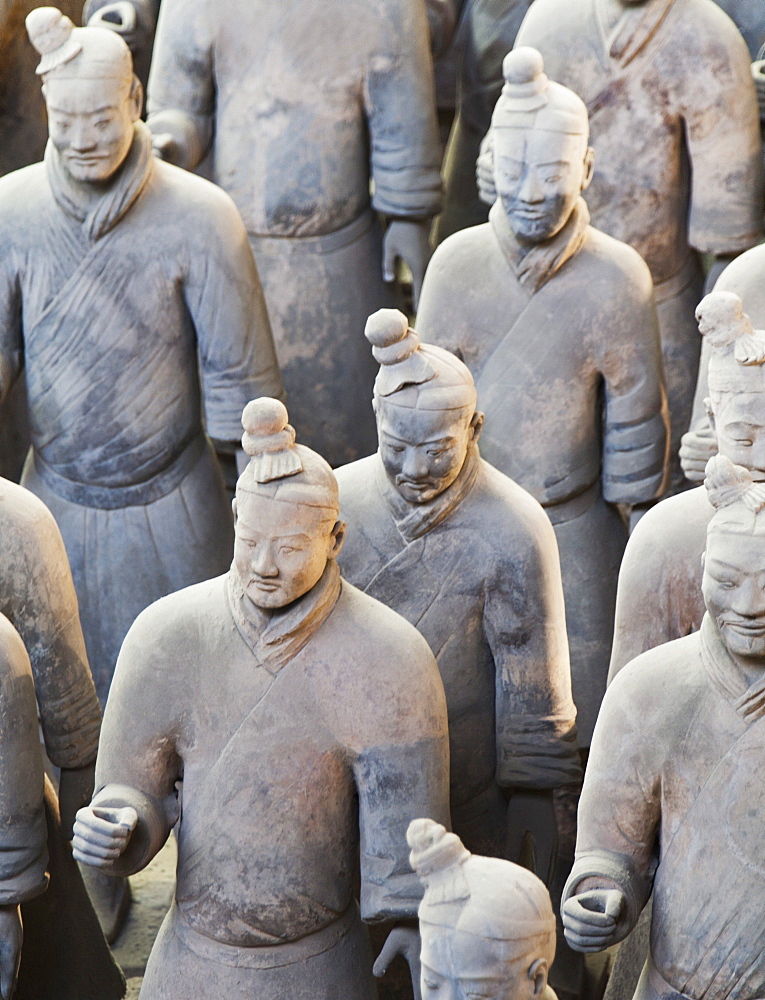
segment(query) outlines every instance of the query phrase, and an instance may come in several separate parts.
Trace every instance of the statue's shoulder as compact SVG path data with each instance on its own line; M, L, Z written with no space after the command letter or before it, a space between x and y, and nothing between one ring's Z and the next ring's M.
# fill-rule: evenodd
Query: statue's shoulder
M0 224L6 225L13 220L18 220L18 224L22 225L24 219L29 218L49 196L49 188L44 163L40 162L9 173L0 178Z
M630 245L609 235L593 226L588 226L582 248L576 256L609 283L616 281L640 286L641 288L652 287L652 280L649 268L639 253Z
M637 524L630 537L625 554L625 559L649 562L654 565L657 558L663 562L673 561L689 550L694 553L702 551L705 545L707 526L715 510L708 501L706 488L701 486L665 499L647 511Z
M341 501L346 498L354 502L364 498L368 489L374 488L376 466L379 459L376 453L340 467L334 470L341 494Z
M154 169L154 175L151 191L154 203L152 209L177 214L176 219L181 218L194 225L226 233L232 225L243 230L243 224L233 200L222 188L208 180L172 164L157 159Z
M741 34L730 16L713 0L684 0L684 4L679 10L681 17L675 19L676 30L683 35L683 44L705 42L714 42L717 47L732 47L743 52L745 45ZM697 79L698 66L688 67Z
M552 37L558 38L565 33L567 28L575 29L572 33L572 42L581 33L582 21L585 16L591 14L594 7L593 0L535 0L524 17L517 44L522 45L534 45L538 40L541 48L545 48Z
M341 594L332 616L336 632L342 633L344 648L356 659L359 651L370 668L389 668L394 671L404 670L407 662L418 667L428 666L433 659L429 646L418 630L400 614L343 579Z
M700 633L694 633L662 644L646 651L631 661L614 677L607 690L606 696L610 711L616 706L639 705L641 714L644 718L685 713L689 702L705 693L707 686L700 651Z
M221 629L233 632L236 628L233 618L228 610L225 588L227 575L218 577L190 586L159 599L139 614L129 631L125 643L125 649L136 645L139 649L153 647L189 647L197 648L209 636L212 642L221 635Z
M460 263L474 259L476 255L487 256L498 252L498 245L490 223L484 223L479 225L469 227L452 234L445 239L435 250L429 266Z
M498 562L502 563L508 558L515 563L520 555L527 556L531 551L546 549L554 538L554 532L550 521L542 506L531 494L512 479L482 459L480 475L471 494L471 507L469 514L479 529L491 539L491 549Z

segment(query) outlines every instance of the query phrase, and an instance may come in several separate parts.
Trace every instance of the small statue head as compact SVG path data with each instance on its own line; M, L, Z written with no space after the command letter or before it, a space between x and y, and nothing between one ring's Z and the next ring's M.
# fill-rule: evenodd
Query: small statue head
M589 126L587 109L581 99L572 91L547 79L541 54L531 47L521 47L510 52L503 61L504 86L492 116L495 186L512 230L520 243L535 244L548 240L562 229L591 180L594 154L588 144Z
M339 519L339 493L336 479L329 465L316 452L295 443L295 430L289 425L286 407L276 399L264 397L249 402L243 413L243 447L250 460L246 469L238 479L234 503L235 529L234 563L246 594L255 605L263 609L273 609L286 606L310 591L322 576L329 560L336 559L342 546L346 526Z
M421 943L421 983L423 1000L466 1000L474 997L483 1000L555 1000L547 984L548 971L555 954L555 919L548 891L536 875L506 860L475 856L466 850L458 837L430 819L418 819L411 822L407 832L411 864L426 888L419 912Z
M373 346L373 355L381 366L375 382L373 403L377 422L380 455L388 478L405 500L415 504L425 503L435 498L454 482L464 465L470 447L477 442L483 423L483 414L476 411L477 394L472 376L466 366L453 354L436 346L421 344L418 335L408 325L406 316L397 310L381 309L368 318L364 334Z
M709 398L705 401L710 421L717 435L719 451L734 463L748 468L754 479L765 480L765 331L755 331L739 297L732 292L714 291L706 296L697 307L696 316L700 331L710 346L708 373Z
M743 659L748 664L765 666L765 484L753 480L748 469L734 464L727 456L719 454L707 462L705 484L710 502L716 510L708 526L702 587L707 610L716 623L723 642L735 659Z
M126 158L133 140L135 122L140 118L143 97L141 85L134 73L130 50L122 38L115 32L99 27L76 28L71 20L55 7L40 7L31 11L26 20L28 34L41 59L36 71L41 77L48 116L49 136L58 153L63 167L74 180L81 182L103 182L113 175Z

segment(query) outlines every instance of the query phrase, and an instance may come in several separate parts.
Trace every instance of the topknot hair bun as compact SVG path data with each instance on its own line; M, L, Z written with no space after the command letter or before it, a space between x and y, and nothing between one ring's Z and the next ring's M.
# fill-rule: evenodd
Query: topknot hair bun
M523 46L508 52L503 61L503 75L506 82L513 85L530 83L544 76L544 62L541 53L532 47Z
M407 841L411 849L410 864L427 887L428 903L445 903L469 898L469 889L460 868L471 856L457 835L449 832L441 825L430 819L418 819L411 822L407 831Z
M756 513L765 506L765 484L754 483L750 471L744 467L736 465L726 456L718 454L709 459L706 468L706 477L704 482L710 503L718 510L728 507L740 501L751 511Z
M762 365L765 361L765 332L754 330L749 316L744 312L742 302L739 296L730 291L714 291L703 297L696 310L696 319L700 326L702 334L713 348L724 348L730 345L735 345L734 352L735 360L743 365L749 366Z
M295 430L289 423L288 411L280 400L268 397L262 397L248 402L242 414L242 424L245 432L242 438L243 449L250 458L250 466L256 482L263 483L293 475L302 471L303 466L299 455L295 449Z
M32 44L42 58L36 70L37 75L45 74L55 67L71 60L83 50L74 37L75 26L72 20L52 5L33 9L27 16L25 22L28 35Z
M419 347L420 343L417 333L409 327L407 317L397 309L380 309L368 318L365 328L365 336L373 346L373 355L381 365L393 365L406 360L412 356Z

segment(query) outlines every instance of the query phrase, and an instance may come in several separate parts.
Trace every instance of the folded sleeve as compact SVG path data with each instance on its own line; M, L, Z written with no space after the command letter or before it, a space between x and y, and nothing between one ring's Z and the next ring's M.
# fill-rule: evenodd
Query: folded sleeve
M364 97L370 136L370 153L374 208L385 215L417 219L432 217L441 208L440 146L435 104L435 87L431 54L428 47L428 26L424 0L385 0L386 17L380 27L380 35L386 45L371 57L365 76Z

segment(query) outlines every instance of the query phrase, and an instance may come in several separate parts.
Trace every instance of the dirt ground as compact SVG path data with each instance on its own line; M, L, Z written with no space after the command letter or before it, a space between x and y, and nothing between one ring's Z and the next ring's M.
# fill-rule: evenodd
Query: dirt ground
M127 1000L137 1000L146 963L155 937L172 900L175 880L176 850L175 838L171 836L163 849L146 869L130 879L133 901L126 925L113 947L114 954L123 970L128 983Z

